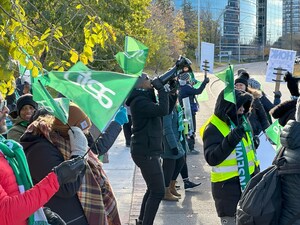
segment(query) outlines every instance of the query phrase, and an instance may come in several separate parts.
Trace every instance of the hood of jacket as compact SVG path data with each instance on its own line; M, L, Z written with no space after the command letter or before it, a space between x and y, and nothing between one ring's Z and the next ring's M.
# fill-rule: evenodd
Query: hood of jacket
M236 105L224 99L224 90L222 90L219 95L216 102L214 113L217 116L223 121L229 124L229 117L232 121L236 121L237 109L239 109L243 105L245 109L244 114L248 113L252 100L252 95L248 93L243 91L235 90L236 101Z
M130 106L131 102L137 97L144 97L149 98L153 100L153 102L156 102L156 98L155 96L154 89L144 90L138 89L134 89L131 93L127 99L125 103L126 105Z

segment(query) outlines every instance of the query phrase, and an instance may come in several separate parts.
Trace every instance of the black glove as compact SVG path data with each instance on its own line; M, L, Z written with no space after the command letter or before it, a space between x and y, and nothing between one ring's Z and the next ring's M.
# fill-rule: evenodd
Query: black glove
M276 91L272 93L274 93L274 98L281 98L282 95L280 91Z
M286 72L285 77L284 75L284 79L287 83L287 86L289 90L291 95L293 96L297 96L297 98L300 94L299 93L298 84L298 80L294 78L290 72Z
M50 208L46 207L44 207L43 210L45 215L47 219L47 222L51 225L66 225L65 221L56 213L52 211L51 210Z
M162 82L159 78L158 79L157 77L153 79L151 83L152 83L153 87L157 90L165 89L164 88L164 86Z
M230 132L228 136L228 140L230 144L230 145L234 146L241 141L241 140L245 135L245 131L243 125L239 125L239 126L235 128Z
M174 155L178 155L179 153L178 148L176 147L174 148L171 149L171 150Z
M68 183L75 182L76 181L78 177L86 167L85 160L83 157L79 156L77 157L63 162L57 166L53 168L53 170L56 174L58 178L58 181L60 185Z
M208 84L210 80L208 77L206 77L203 82L203 83Z

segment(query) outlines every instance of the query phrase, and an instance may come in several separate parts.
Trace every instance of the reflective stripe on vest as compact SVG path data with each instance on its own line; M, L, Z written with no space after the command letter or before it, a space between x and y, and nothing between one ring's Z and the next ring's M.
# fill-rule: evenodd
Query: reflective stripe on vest
M239 177L236 156L236 150L234 149L231 153L223 162L216 166L212 167L211 176L211 182L219 182L227 180L234 177ZM247 153L248 163L250 176L254 171L256 166L258 166L258 162L255 161L255 153L253 149L252 148L252 144L248 133L246 133L247 139L243 138L242 137L242 141L246 149ZM230 128L226 123L221 120L215 115L213 115L210 119L210 123L212 123L221 133L225 138L230 132Z

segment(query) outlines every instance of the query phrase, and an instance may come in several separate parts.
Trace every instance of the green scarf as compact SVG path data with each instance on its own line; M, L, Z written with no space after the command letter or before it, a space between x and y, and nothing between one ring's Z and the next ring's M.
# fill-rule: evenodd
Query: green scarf
M241 191L244 191L248 182L249 182L250 178L249 166L248 162L247 153L246 149L242 140L237 144L237 145L235 149L236 151L236 156L238 168L239 179L240 183ZM231 130L235 128L236 127L234 123L231 120ZM249 133L248 131L245 132Z
M178 130L180 133L180 141L184 140L183 139L183 132L184 128L183 121L183 111L181 106L179 105L181 104L176 104L178 116Z
M25 155L21 145L13 140L6 140L1 134L0 137L0 150L4 155L12 169L16 178L17 183L21 194L33 187L33 185L29 169ZM34 214L29 217L28 221L28 225L49 225L45 216L42 208L39 208Z

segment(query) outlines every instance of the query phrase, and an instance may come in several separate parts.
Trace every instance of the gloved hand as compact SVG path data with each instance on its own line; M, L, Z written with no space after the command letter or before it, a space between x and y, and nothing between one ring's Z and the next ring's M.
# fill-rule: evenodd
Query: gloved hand
M71 183L76 181L79 175L84 171L86 167L85 160L83 157L79 156L70 160L67 160L63 162L57 166L53 168L53 170L57 176L59 184L62 185L67 183Z
M68 130L68 134L70 138L71 151L71 156L77 155L82 156L85 154L88 149L88 142L86 137L82 130L79 127L73 126Z
M159 78L155 77L152 81L153 82L151 82L153 87L157 90L160 91L158 90L164 89L164 86L162 82Z
M235 128L232 130L231 131L228 135L228 142L233 146L237 145L245 135L245 131L243 125L239 125L239 126Z
M43 210L45 215L47 219L47 222L51 225L66 225L65 221L56 213L52 211L51 210L50 208L46 207L44 207Z
M208 84L210 80L208 77L206 77L203 82L203 83Z
M180 58L176 61L176 65L177 69L183 69L183 67L187 66L187 67L193 63L187 58L180 56Z
M119 110L116 114L115 119L114 117L114 121L118 123L122 126L124 124L129 122L127 113L127 109L123 106L121 106Z
M272 92L274 93L274 98L281 98L282 95L280 91L276 91Z
M286 72L285 77L284 75L284 79L287 83L287 86L290 92L291 96L296 96L298 97L300 95L298 85L298 83L297 79L294 78L290 72Z
M174 148L171 149L171 150L173 154L174 155L178 155L179 153L178 148L176 147Z

